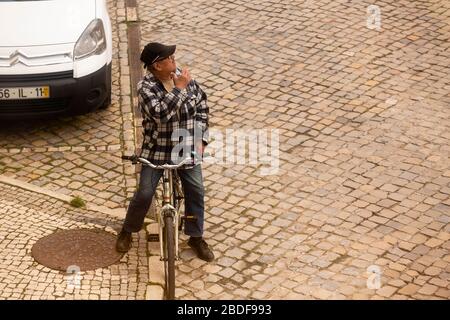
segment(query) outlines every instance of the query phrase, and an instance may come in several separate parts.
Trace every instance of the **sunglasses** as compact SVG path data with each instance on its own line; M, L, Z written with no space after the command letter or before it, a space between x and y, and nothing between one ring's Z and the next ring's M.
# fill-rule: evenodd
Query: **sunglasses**
M169 56L161 59L159 59L160 56L159 55L153 59L153 61L149 64L154 64L152 63L163 61L167 59L171 59L173 62L175 59L175 55L173 54Z

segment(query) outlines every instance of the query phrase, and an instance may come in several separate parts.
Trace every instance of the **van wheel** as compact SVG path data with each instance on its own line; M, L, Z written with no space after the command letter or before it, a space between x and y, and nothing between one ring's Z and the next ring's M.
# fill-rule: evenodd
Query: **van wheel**
M111 104L111 96L108 96L103 103L99 108L99 110L104 110L108 108Z

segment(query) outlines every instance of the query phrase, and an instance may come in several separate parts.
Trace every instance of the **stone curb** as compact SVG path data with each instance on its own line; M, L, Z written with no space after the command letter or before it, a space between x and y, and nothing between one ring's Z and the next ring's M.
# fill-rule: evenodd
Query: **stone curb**
M139 42L140 38L140 30L138 10L138 5L136 1L132 0L125 1L126 7L126 18L129 23L127 27L128 41L128 59L130 67L130 76L132 92L132 97L131 101L132 105L133 125L134 130L133 131L135 146L137 148L140 142L138 138L139 136L136 131L139 126L141 119L139 110L137 106L136 87L137 82L142 76L142 71L140 66L140 62L138 58L140 50L140 46ZM159 259L159 250L154 250L153 246L158 247L157 243L149 243L148 247L149 251L148 264L149 283L147 285L146 300L163 300L164 292L164 271L163 264ZM151 232L149 228L153 228L152 223L147 229L147 233L157 233L157 225L156 228L156 232Z
M102 146L71 146L49 147L35 147L29 148L31 147L15 148L4 148L0 149L0 153L16 154L21 153L35 153L58 152L78 152L101 151L117 151L121 150L121 145L104 145Z
M41 194L61 201L69 203L72 201L73 197L55 192L26 182L3 175L0 175L0 182L8 185L13 186L33 192ZM85 210L88 210L97 212L114 217L120 219L124 219L126 214L125 209L121 208L113 209L88 203L87 202Z

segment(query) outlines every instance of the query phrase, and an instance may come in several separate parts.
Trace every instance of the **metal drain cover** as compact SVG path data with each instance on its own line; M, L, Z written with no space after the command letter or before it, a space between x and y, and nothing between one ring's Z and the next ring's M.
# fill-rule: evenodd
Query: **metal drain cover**
M120 260L123 254L116 252L115 248L116 236L110 233L96 229L75 229L69 230L58 231L37 241L32 248L31 254L37 262L49 268L58 270L67 271L69 266L74 266L78 267L80 271L94 270L94 269L106 267L115 263Z

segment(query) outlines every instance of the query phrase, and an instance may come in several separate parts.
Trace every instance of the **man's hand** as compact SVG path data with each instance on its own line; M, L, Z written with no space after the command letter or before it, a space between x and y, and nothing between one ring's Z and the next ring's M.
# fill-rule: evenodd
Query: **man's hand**
M206 147L206 144L202 141L198 141L196 145L196 150L197 154L198 154L202 157L203 157L204 151Z
M185 68L184 70L183 68L181 75L177 76L173 71L171 74L172 78L176 87L182 90L186 88L188 84L192 79L189 72L187 68Z

